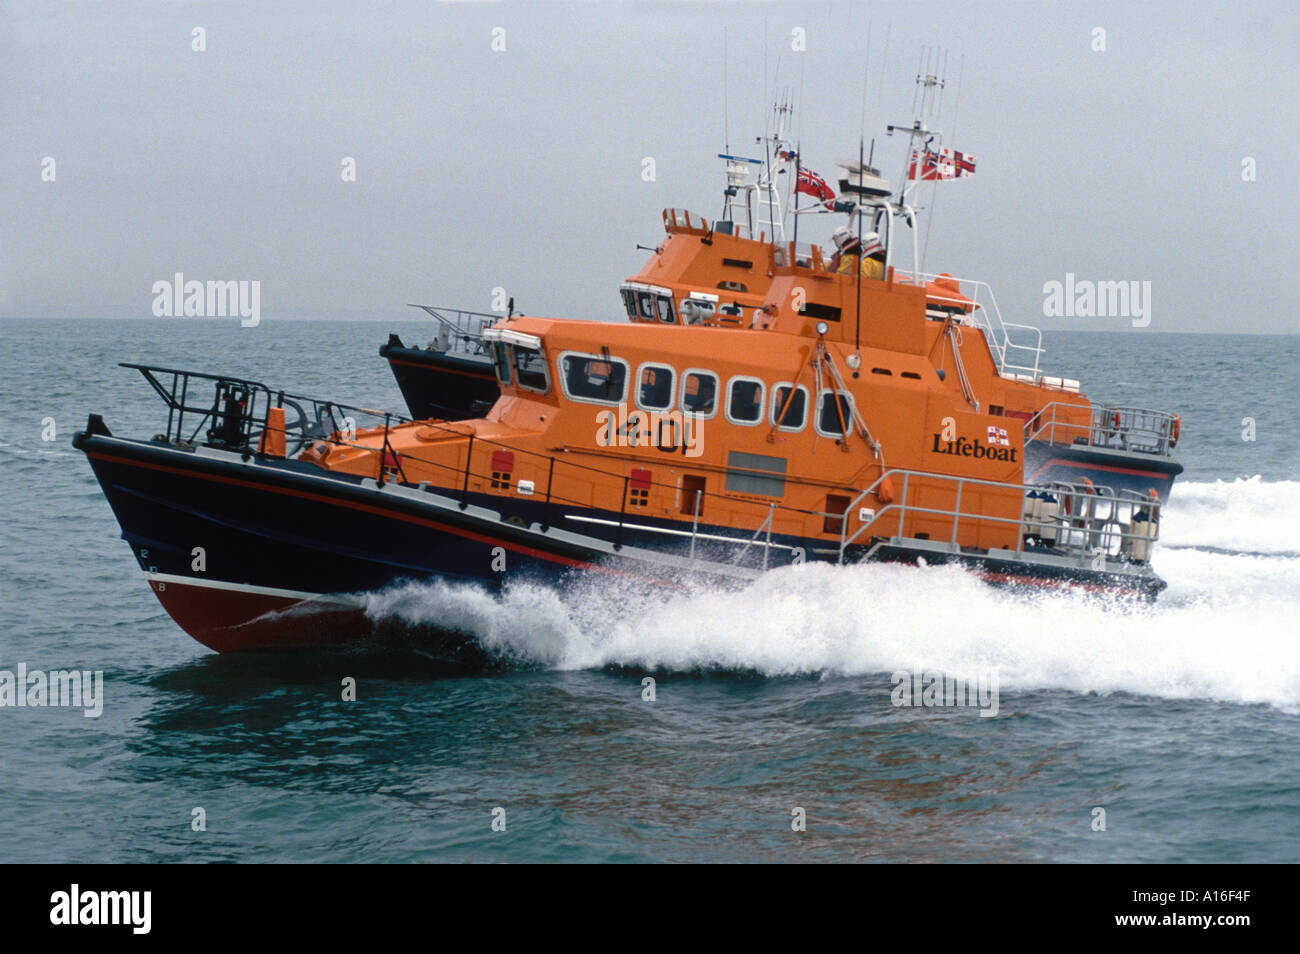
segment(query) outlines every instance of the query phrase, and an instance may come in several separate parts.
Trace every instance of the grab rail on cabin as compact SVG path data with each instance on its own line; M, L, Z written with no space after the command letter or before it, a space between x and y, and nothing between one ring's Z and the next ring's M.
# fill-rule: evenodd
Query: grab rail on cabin
M990 285L986 282L935 273L918 273L897 269L895 275L912 282L931 283L943 277L945 283L956 282L963 298L946 299L932 289L927 293L930 302L948 303L954 308L964 312L972 301L975 305L964 319L983 331L1000 373L1004 376L1023 375L1034 381L1039 378L1041 357L1043 353L1041 329L1033 326L1004 321Z
M469 310L414 304L408 306L420 308L440 323L437 335L429 344L429 349L450 353L459 353L480 356L488 354L487 344L483 339L483 331L505 317L501 314L477 312Z
M1142 453L1170 457L1179 437L1180 417L1174 413L1129 406L1092 405L1087 424L1065 419L1068 408L1077 415L1080 406L1061 402L1052 402L1039 410L1025 425L1025 444L1038 440L1056 444L1081 445Z
M989 480L892 468L854 497L846 509L841 529L838 563L845 563L848 547L887 517L897 513L896 533L890 539L903 540L907 516L921 514L953 520L951 534L945 542L956 552L962 549L957 539L962 520L1017 526L1015 553L1022 553L1027 547L1090 560L1105 557L1132 562L1145 562L1159 534L1160 500L1125 489L1064 482L1016 485ZM981 487L1021 490L1022 506L1018 519L962 510L963 493L968 487ZM886 478L902 478L898 500L870 513L852 533L848 533L852 514L862 501L875 493ZM932 491L936 485L956 492L953 508L919 506L909 502L909 494L923 483Z

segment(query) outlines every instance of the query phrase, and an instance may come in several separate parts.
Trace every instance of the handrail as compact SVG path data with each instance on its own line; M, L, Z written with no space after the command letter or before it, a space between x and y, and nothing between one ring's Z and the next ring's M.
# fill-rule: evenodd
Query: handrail
M960 278L943 273L917 272L898 270L895 275L904 276L913 284L929 284L940 278L957 283L959 287L970 285L974 294L967 295L962 291L963 299L947 299L927 292L927 297L963 306L973 303L968 320L983 332L1001 375L1026 374L1037 380L1043 352L1041 330L1034 326L1004 321L991 286L986 282L974 279ZM1013 330L1032 333L1033 344L1025 343L1011 334ZM987 303L981 299L981 290L987 295Z
M1092 404L1087 424L1058 419L1058 410L1069 408L1077 413L1081 406L1064 402L1051 402L1041 408L1025 425L1025 444L1037 440L1060 444L1076 444L1169 457L1177 443L1178 414L1131 406Z
M441 323L440 337L432 343L442 345L437 350L448 352L457 350L467 354L486 355L486 344L483 340L483 331L507 316L497 313L486 313L454 308L413 304L407 306L419 308ZM445 313L455 316L449 318Z
M293 410L299 416L283 428L287 438L294 436L299 448L312 440L355 428L345 427L351 414L385 420L385 435L393 422L408 423L410 418L384 411L344 404L280 390L250 379L160 366L123 362L119 366L139 371L169 409L165 440L193 444L210 420L205 443L234 450L249 451L256 447L261 433L267 430L270 407L277 406ZM190 379L214 382L216 395L212 403L190 404ZM185 414L198 415L198 422L187 436L185 429ZM159 381L157 375L172 375L170 388ZM231 399L241 395L245 398L242 403Z
M961 519L1017 525L1017 553L1022 552L1027 541L1049 542L1052 549L1088 556L1125 554L1136 540L1153 543L1158 539L1160 500L1123 489L1063 482L1013 485L991 480L893 468L884 473L852 499L845 511L841 526L838 562L843 564L849 547L888 514L898 513L897 538L904 538L905 517L910 513L952 518L952 533L946 543L959 548L957 540ZM1050 497L1059 508L1050 515L1026 515L1024 503L1017 519L961 510L962 493L968 484L1020 490L1024 500ZM914 484L913 478L949 482L957 495L952 509L908 505L908 495ZM864 499L875 493L886 478L902 477L902 489L897 500L876 511L850 534L850 515ZM1154 533L1132 531L1131 526L1138 515L1154 523ZM1121 520L1120 507L1128 508L1128 523ZM1103 516L1097 512L1104 506L1108 509Z

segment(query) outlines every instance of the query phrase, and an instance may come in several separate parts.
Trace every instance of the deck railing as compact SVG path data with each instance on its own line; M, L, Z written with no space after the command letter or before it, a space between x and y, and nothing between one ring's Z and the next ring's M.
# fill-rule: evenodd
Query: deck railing
M1004 321L990 285L982 281L932 273L916 273L904 270L896 270L896 276L921 284L933 282L938 278L959 283L961 298L945 299L933 289L928 290L928 299L939 304L964 309L972 302L976 305L963 319L983 331L1000 373L1005 376L1023 375L1032 380L1038 380L1043 351L1041 331L1037 327Z
M1170 456L1179 436L1180 422L1178 415L1146 408L1123 406L1093 405L1087 423L1067 419L1078 416L1079 406L1060 402L1053 402L1040 409L1025 426L1025 443L1036 440L1059 444L1082 445L1143 453L1161 456Z
M440 324L435 337L429 344L429 349L450 353L459 353L480 356L488 354L487 344L483 338L483 331L506 316L500 314L479 312L435 306L413 304L409 306L422 309Z
M956 553L963 549L958 541L961 522L991 523L1017 527L1015 553L1023 552L1026 546L1089 559L1105 556L1126 558L1158 540L1159 499L1109 487L1061 482L1017 486L995 481L893 468L881 476L852 499L840 531L839 562L844 563L850 547L863 535L881 536L892 528L894 541L904 539L908 516L923 515L951 520L951 532L944 542ZM962 501L967 488L1019 489L1023 497L1019 517L1013 518L963 510ZM897 500L860 518L858 527L850 534L850 518L863 501L877 492L885 478L902 485ZM924 506L910 501L915 489L951 491L955 498L952 508Z

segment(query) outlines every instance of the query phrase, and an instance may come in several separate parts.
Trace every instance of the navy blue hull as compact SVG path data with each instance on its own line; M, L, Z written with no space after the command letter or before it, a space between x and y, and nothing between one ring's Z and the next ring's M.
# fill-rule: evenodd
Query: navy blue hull
M1157 492L1161 501L1168 501L1175 479L1183 470L1183 466L1171 458L1152 454L1132 454L1091 446L1078 446L1032 441L1025 445L1025 481L1036 483L1049 481L1080 482L1086 477L1095 485L1127 490L1146 495L1151 489Z
M460 420L483 416L499 398L499 387L490 361L483 357L406 347L391 342L380 347L380 353L388 362L413 419Z
M498 589L508 576L560 585L577 572L596 572L654 588L685 585L672 566L658 565L633 556L617 557L614 542L632 544L645 533L596 526L589 547L571 542L572 534L527 529L526 523L543 520L544 505L513 504L508 512L485 514L471 495L463 511L454 501L424 504L413 489L378 489L373 482L327 474L312 465L219 453L177 450L171 446L81 433L74 442L88 458L138 562L162 602L180 625L206 645L222 650L276 648L368 638L374 628L364 616L365 594L408 581L444 580ZM712 584L748 581L744 574L727 577L701 571L692 581ZM762 559L755 548L748 562ZM502 499L483 499L499 508Z
M770 543L724 527L701 526L692 562L678 524L566 506L556 513L542 501L492 495L463 499L336 474L296 461L122 439L94 431L78 433L73 443L86 454L149 584L176 622L199 641L220 651L314 647L407 634L405 624L366 613L367 595L407 581L453 581L495 589L508 577L562 585L578 574L605 574L637 587L746 586L765 568L791 564L798 546L809 559L834 559L838 552L824 540L774 537ZM1065 583L1153 596L1164 583L1001 559L996 553L952 556L994 582ZM857 547L849 557L915 561L920 554L898 547ZM473 634L457 634L433 622L422 626L437 635L448 652L474 652L462 644Z

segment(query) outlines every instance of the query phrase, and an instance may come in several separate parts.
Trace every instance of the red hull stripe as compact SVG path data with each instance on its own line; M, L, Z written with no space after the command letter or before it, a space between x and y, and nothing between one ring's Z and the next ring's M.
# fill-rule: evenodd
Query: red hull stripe
M1057 465L1079 469L1090 469L1125 474L1133 474L1161 480L1168 479L1170 475L1166 473L1108 465L1090 464L1057 459L1051 459L1041 467L1031 476L1030 480L1034 480L1051 466Z
M1008 582L1018 584L1032 585L1045 588L1066 587L1083 589L1092 592L1112 592L1118 590L1138 592L1135 588L1101 584L1088 583L1076 580L1058 579L1048 579L1017 574L1011 574L992 571L977 571L977 575L982 579L993 582Z
M437 369L439 373L450 373L482 380L495 380L494 372L478 373L439 365ZM389 357L390 364L411 367L423 370L428 370L430 365L417 363Z

